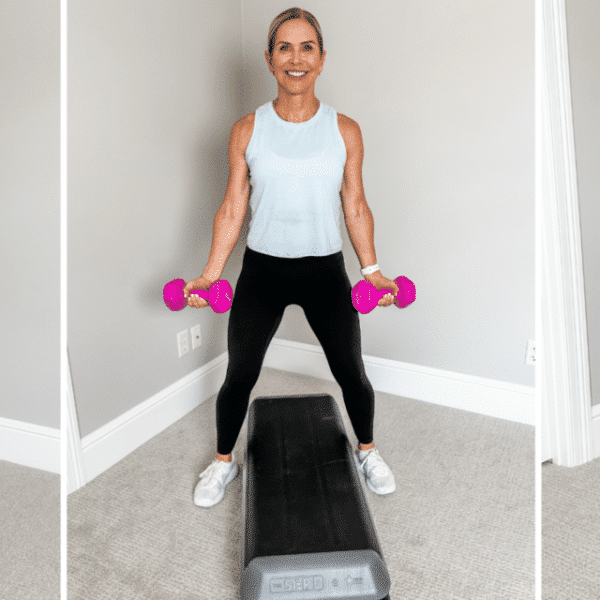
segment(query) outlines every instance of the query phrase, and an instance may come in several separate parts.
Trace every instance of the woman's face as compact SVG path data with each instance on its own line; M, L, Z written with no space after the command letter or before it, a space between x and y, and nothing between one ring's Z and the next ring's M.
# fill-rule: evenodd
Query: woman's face
M322 71L326 52L321 57L320 53L316 31L307 21L299 19L291 19L283 24L277 32L271 60L268 51L264 51L270 69L274 74L279 84L292 94L301 94L313 88L317 77ZM304 72L302 76L289 75L289 72Z

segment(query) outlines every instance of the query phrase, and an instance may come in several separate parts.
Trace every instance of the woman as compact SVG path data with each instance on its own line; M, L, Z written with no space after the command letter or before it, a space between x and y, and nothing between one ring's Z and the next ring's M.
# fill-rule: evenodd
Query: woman
M375 448L373 438L374 394L362 361L359 317L351 302L351 285L345 270L339 224L339 205L341 197L347 229L367 280L379 289L399 290L395 282L383 276L376 265L373 218L364 196L362 181L363 144L359 124L320 102L314 94L315 81L323 69L325 55L320 27L313 14L294 7L280 14L271 24L265 60L278 85L278 97L233 124L229 145L230 173L223 204L216 214L211 252L203 276L187 283L184 289L189 307L207 307L207 301L188 293L194 289L206 289L219 278L237 240L250 200L252 217L245 254L230 313L228 329L229 362L226 378L216 402L217 452L212 464L201 474L194 495L195 505L209 507L223 499L226 485L239 473L232 452L247 412L250 394L259 376L266 351L288 305L299 304L323 348L334 377L342 389L345 404L359 443L357 455L360 470L365 474L369 488L380 495L395 491L394 476ZM394 297L388 293L378 304L389 307Z

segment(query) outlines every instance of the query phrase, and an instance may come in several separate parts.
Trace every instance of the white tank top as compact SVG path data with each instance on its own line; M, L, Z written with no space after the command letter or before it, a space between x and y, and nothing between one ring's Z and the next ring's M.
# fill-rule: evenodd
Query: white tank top
M343 249L340 226L341 186L346 158L346 148L337 123L337 111L321 102L316 114L310 120L300 123L293 123L283 120L275 111L271 101L256 109L253 133L245 153L252 189L250 200L251 218L247 246L254 251L278 257L289 258L330 255Z

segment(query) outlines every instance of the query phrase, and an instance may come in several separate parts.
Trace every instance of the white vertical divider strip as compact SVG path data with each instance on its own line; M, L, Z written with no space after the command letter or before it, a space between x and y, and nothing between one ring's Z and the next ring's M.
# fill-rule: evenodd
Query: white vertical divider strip
M584 297L583 271L570 86L565 6L564 0L543 0L541 13L543 54L541 58L543 73L542 98L542 215L541 233L542 241L542 322L544 341L544 354L542 378L542 401L547 403L551 432L552 458L555 463L564 466L575 466L593 459L591 440L591 397Z

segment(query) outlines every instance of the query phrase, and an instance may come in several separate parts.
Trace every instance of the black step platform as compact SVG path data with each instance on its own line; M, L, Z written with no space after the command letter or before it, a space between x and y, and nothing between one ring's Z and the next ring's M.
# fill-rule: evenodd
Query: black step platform
M348 438L335 400L328 394L257 397L249 407L248 434L243 473L243 510L245 529L242 559L241 600L350 600L389 600L390 581Z

